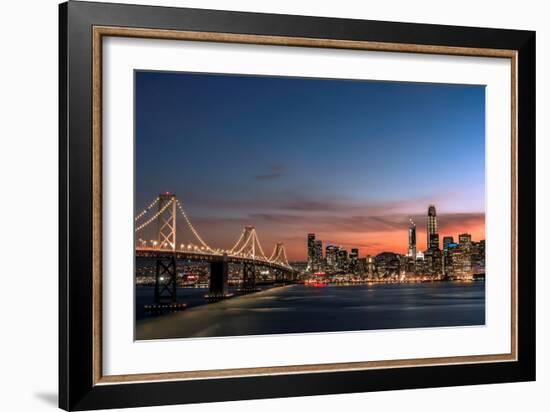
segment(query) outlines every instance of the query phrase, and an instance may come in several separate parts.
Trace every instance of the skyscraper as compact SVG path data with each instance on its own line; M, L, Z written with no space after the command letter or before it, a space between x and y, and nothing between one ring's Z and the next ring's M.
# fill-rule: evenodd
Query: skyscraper
M409 218L408 240L408 256L413 257L411 258L416 259L416 226L413 220Z
M443 275L449 277L452 272L452 254L450 250L451 248L456 247L453 236L444 236L443 239Z
M472 242L471 239L471 235L467 233L462 233L464 234L459 234L459 244L469 244Z
M358 260L359 252L358 248L352 248L350 253L349 256L349 265L350 269L354 272L357 270L358 266L359 258Z
M339 247L337 254L337 265L338 269L345 270L347 269L348 265L348 253L346 249L342 247Z
M447 250L449 244L454 243L454 239L453 236L447 236L443 237L443 250Z
M323 257L322 245L322 241L320 240L315 240L314 243L314 248L315 254L314 252L313 266L313 270L317 270L321 269Z
M313 233L309 233L307 237L307 244L308 264L308 269L310 270L312 269L315 258L315 234Z
M326 262L328 267L332 269L336 266L337 262L337 256L339 247L334 245L327 245L326 248Z
M434 205L429 205L428 211L427 228L427 249L439 249L439 237L437 227L437 221L436 210Z

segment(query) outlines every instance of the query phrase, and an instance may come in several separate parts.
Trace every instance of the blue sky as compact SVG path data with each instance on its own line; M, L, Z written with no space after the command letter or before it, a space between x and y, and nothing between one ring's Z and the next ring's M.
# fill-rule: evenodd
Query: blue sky
M305 252L305 237L310 230L326 241L351 247L356 243L365 254L387 249L406 249L406 223L403 245L397 245L401 224L411 215L419 221L419 233L429 203L435 203L444 229L444 216L448 215L448 230L470 231L480 236L484 220L485 86L450 85L392 82L154 72L136 72L136 208L140 210L161 191L175 192L200 232L216 246L224 247L235 240L244 224L253 224L269 250L275 241L284 241L292 258L300 259Z

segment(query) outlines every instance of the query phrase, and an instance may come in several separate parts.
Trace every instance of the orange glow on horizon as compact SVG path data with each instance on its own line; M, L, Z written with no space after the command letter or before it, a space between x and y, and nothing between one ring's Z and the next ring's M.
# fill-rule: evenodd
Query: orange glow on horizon
M340 232L324 233L321 231L315 232L317 240L323 241L323 256L325 253L325 249L328 244L344 247L349 253L352 248L359 248L359 257L364 257L368 255L373 256L383 252L393 252L401 254L406 254L408 250L408 227L403 229L379 232L358 233ZM458 242L458 235L464 233L469 233L472 237L472 241L479 241L485 239L485 222L480 222L477 224L463 225L459 224L451 225L440 225L439 233L440 241L440 248L442 248L443 236L452 236L455 242ZM307 259L307 235L302 239L295 239L285 242L285 248L289 261L303 261ZM417 226L416 233L417 245L417 251L423 251L427 249L426 244L426 229Z

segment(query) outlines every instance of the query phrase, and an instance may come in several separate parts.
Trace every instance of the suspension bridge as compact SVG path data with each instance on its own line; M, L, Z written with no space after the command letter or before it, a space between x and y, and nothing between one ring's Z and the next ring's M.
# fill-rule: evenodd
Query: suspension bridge
M239 237L230 249L216 248L205 241L191 222L179 199L172 193L164 193L158 195L148 206L135 216L136 247L136 259L156 259L155 286L155 303L160 304L167 301L176 302L177 261L210 263L210 275L208 300L218 300L227 297L229 264L242 266L241 292L249 292L256 290L256 273L260 268L272 271L277 279L284 281L293 281L296 272L289 264L283 243L277 243L269 257L265 254L254 226L245 226ZM147 240L139 236L146 228L156 225L155 239ZM177 242L178 227L181 234L187 228L192 237L192 242Z

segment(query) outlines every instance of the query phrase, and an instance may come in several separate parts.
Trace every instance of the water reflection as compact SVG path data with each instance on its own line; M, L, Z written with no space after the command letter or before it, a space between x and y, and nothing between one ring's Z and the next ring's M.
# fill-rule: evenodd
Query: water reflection
M151 303L153 288L136 288L136 339L171 338L205 336L227 336L340 331L478 325L485 324L485 282L460 283L456 282L436 282L412 284L382 284L355 286L340 286L317 288L295 285L277 288L212 304L204 305L204 289L182 289L177 292L180 300L192 307L182 312L150 317L143 311L143 305Z

